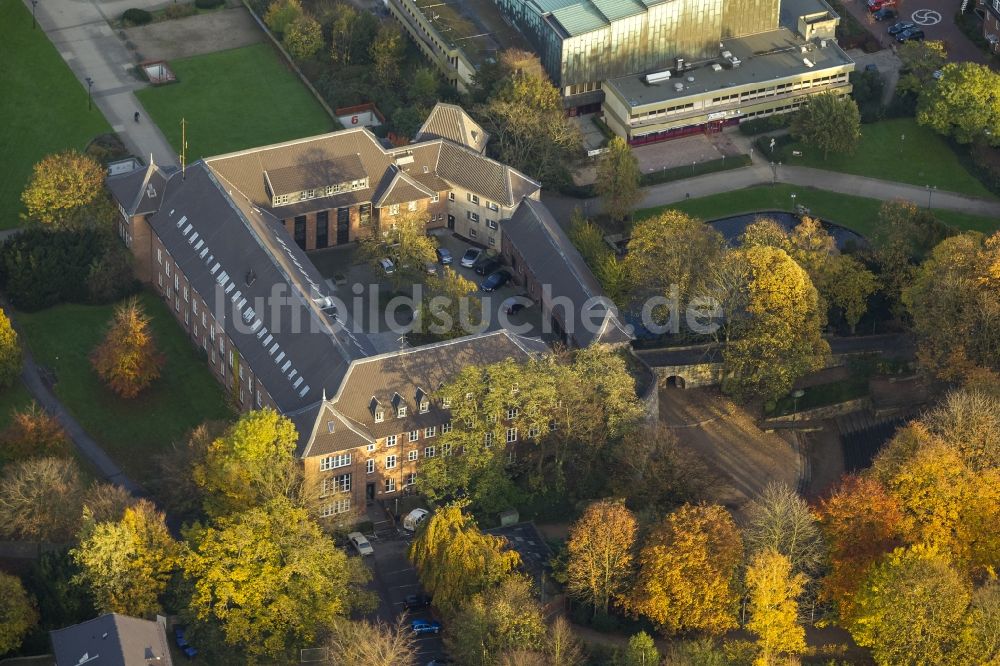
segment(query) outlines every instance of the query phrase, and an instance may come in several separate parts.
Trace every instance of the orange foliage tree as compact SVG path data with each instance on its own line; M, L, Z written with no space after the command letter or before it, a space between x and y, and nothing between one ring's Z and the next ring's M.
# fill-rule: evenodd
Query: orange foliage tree
M903 515L901 504L875 478L852 476L846 476L831 495L821 501L817 509L817 514L829 545L830 561L830 572L822 581L822 595L835 603L842 619L848 619L853 613L853 598L871 567L878 559L901 544Z
M743 547L739 533L729 513L719 505L685 505L669 515L652 530L639 556L639 570L632 594L623 600L629 611L648 618L666 633L694 630L718 634L737 627L737 606L739 599L737 587L737 569L743 560Z
M69 440L58 421L42 409L33 401L28 407L13 412L10 425L0 434L0 443L8 457L17 459L38 456L68 456L70 452Z
M117 308L113 320L103 341L93 352L91 361L100 378L116 393L125 399L135 397L159 377L165 359L156 349L149 323L149 318L137 300L131 299Z

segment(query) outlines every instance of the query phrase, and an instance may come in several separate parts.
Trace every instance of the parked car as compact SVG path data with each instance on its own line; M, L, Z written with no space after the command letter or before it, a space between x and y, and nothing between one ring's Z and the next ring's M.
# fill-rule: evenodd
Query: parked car
M925 39L925 34L923 30L915 28L910 28L896 35L897 42L902 43L909 41L921 41Z
M893 7L897 4L895 0L867 0L867 7L869 12L873 13L885 7Z
M525 304L526 297L522 296L514 296L506 299L501 303L501 310L507 314L510 315L518 313L526 307L526 302Z
M426 509L420 508L416 508L412 510L404 517L402 525L404 529L411 532L415 532L417 528L427 517L430 513Z
M405 610L410 611L425 608L429 606L432 600L430 596L423 594L413 594L408 596L404 599L403 606Z
M186 641L186 627L182 625L174 625L174 633L176 645L186 658L193 659L197 654L197 650Z
M371 545L362 533L358 532L352 532L347 535L350 541L361 556L366 556L373 555L374 551Z
M479 275L483 275L484 276L489 275L502 267L502 264L498 261L494 259L488 259L478 264L474 267L474 271Z
M462 267L468 268L472 268L480 258L483 252L483 250L476 248L470 248L464 253L460 263Z
M438 247L436 250L437 260L443 265L450 265L452 262L452 256L449 249L447 248Z
M888 34L893 36L898 34L906 30L916 28L915 24L909 21L900 21L895 23L887 29Z
M510 274L503 270L499 270L492 273L481 283L480 288L483 292L492 292L506 284L510 278Z
M429 634L436 634L440 633L442 626L440 622L430 620L414 619L411 623L411 628L414 633L418 635Z
M897 18L898 14L894 9L888 6L885 6L871 14L875 20L880 22Z
M390 259L386 258L379 259L379 264L382 270L385 275L392 275L395 271L395 267L393 263Z

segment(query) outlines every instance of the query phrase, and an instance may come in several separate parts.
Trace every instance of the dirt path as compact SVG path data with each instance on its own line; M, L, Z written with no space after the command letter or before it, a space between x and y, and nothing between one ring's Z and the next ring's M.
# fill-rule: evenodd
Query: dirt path
M737 509L758 495L770 481L781 481L796 489L802 466L799 455L791 443L778 435L761 431L749 414L713 389L666 389L660 391L660 421L673 429L681 444L694 450L705 460L710 469L720 475L720 484L710 499Z
M247 46L264 40L265 36L244 7L237 7L175 20L169 20L124 30L128 41L134 44L141 60L171 60Z

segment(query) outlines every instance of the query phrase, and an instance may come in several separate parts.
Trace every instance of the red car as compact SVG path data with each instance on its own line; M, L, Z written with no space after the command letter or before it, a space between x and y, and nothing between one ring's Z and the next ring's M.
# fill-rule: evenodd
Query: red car
M869 12L873 13L885 7L896 7L896 0L867 0L867 7Z

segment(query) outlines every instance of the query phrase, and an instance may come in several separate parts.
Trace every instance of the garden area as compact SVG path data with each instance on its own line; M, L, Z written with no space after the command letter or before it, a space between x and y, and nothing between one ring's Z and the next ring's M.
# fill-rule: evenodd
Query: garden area
M0 41L4 46L3 75L4 88L0 100L0 114L4 119L0 132L0 144L4 151L4 178L0 180L0 229L16 228L22 224L20 195L31 175L32 165L48 154L71 148L82 151L92 139L111 130L98 108L87 111L87 91L75 78L43 31L32 27L31 12L18 0L0 0Z
M63 304L33 313L21 313L17 315L26 342L39 365L50 371L55 380L54 393L127 474L142 483L147 482L156 474L153 457L184 437L189 430L207 420L231 418L232 412L225 402L222 388L212 376L204 361L161 300L151 292L143 292L138 298L149 318L156 344L165 359L159 379L137 397L129 400L118 397L101 382L91 365L90 355L103 338L114 311L115 305Z
M177 83L137 91L136 95L173 147L179 152L181 147L181 118L186 119L187 159L189 163L201 158L332 131L338 127L269 43L263 43L241 48L173 61L170 65L177 77Z
M878 220L878 214L882 201L808 188L779 184L774 186L762 185L711 196L686 200L663 206L635 211L634 220L639 221L656 215L667 209L680 210L699 219L709 220L761 210L792 210L792 194L796 195L795 203L810 209L812 215L851 229L864 236L869 236ZM1000 220L947 210L933 209L934 215L942 221L960 230L973 230L990 233L1000 229Z
M939 189L984 198L994 198L990 192L966 167L946 139L931 129L920 125L912 118L899 118L861 125L861 138L854 154L831 154L825 159L820 151L807 147L796 141L782 142L769 158L794 166L802 166L853 174L889 181L901 182L921 186L930 185ZM793 151L800 151L802 156L794 156Z

